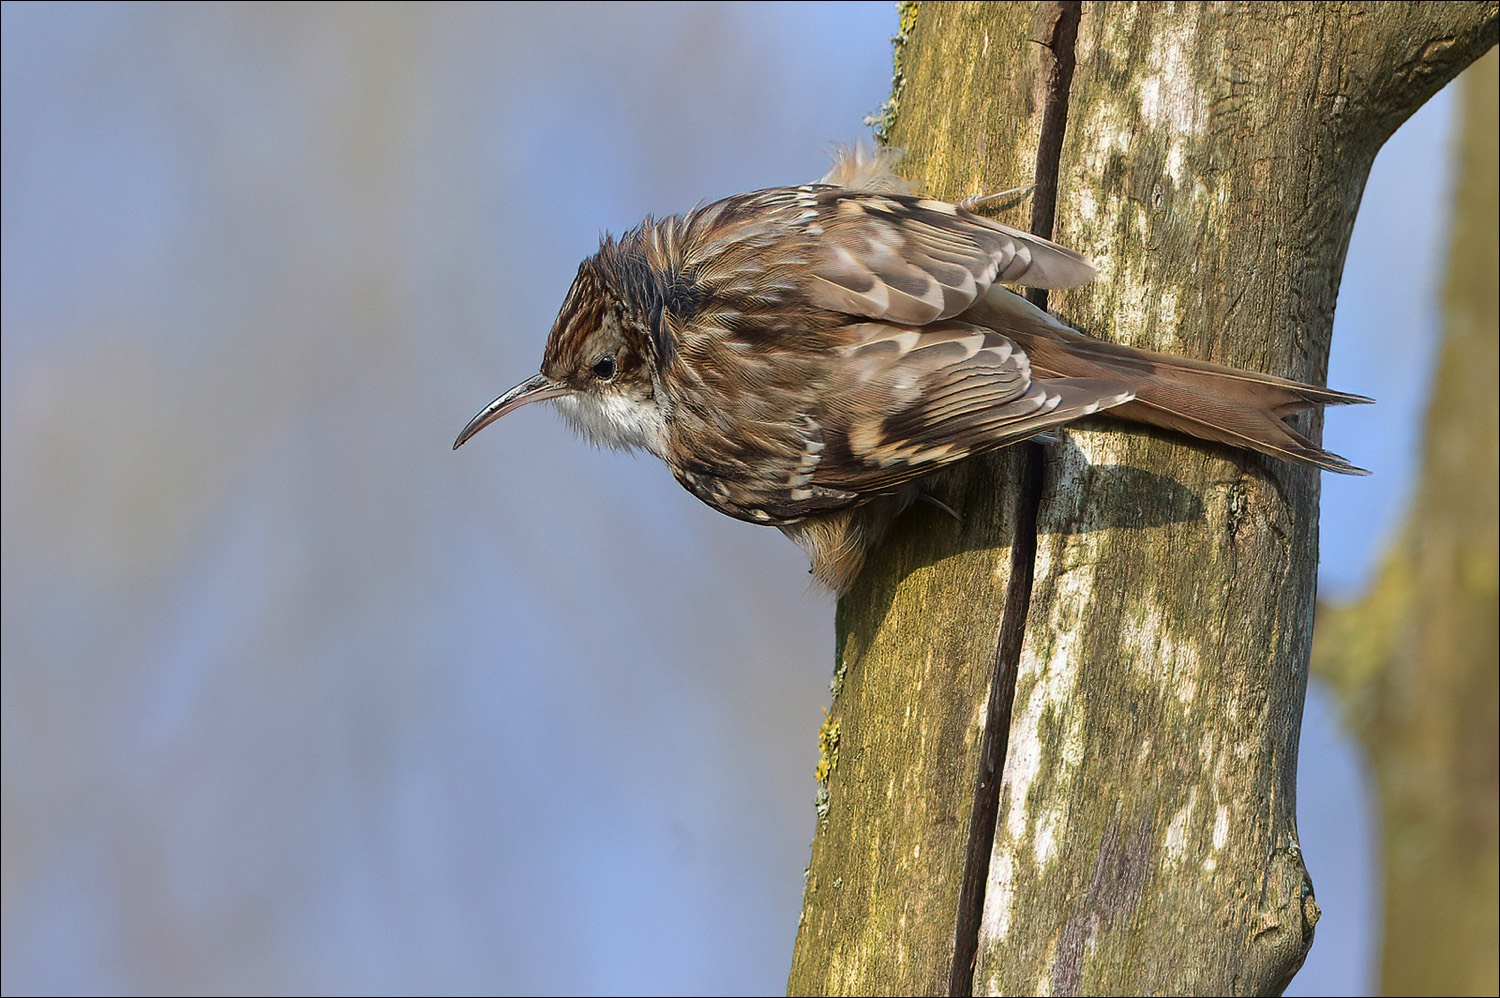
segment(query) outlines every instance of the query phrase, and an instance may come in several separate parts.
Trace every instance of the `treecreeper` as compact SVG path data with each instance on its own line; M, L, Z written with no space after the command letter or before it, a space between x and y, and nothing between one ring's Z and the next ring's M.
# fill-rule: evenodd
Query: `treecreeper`
M547 339L540 372L497 397L468 423L453 446L530 401L552 400L572 426L599 445L650 451L694 495L723 514L779 528L808 552L815 579L839 593L847 589L894 517L921 494L923 478L952 463L1018 442L1099 412L1341 473L1367 473L1315 444L1286 421L1309 406L1370 402L1369 398L1193 359L1132 348L1084 335L1002 285L1057 289L1085 284L1097 275L1093 263L1072 250L976 214L981 198L955 204L918 195L894 173L892 150L841 150L830 173L816 183L739 194L603 239L597 253L583 261Z

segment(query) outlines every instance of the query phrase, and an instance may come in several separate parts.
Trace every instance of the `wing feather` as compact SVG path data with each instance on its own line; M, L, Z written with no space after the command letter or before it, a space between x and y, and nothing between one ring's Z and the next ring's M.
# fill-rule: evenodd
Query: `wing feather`
M850 328L852 342L844 348L839 383L832 386L817 414L824 446L813 484L862 494L890 490L946 464L1007 445L1081 416L1130 401L1134 396L1123 382L1106 378L1074 379L1033 379L1028 357L1005 336L984 327L950 321L917 329L873 323Z
M1096 274L1088 259L1055 243L973 214L948 203L911 195L816 188L801 189L793 224L815 232L818 245L811 254L808 269L808 295L813 305L863 317L910 325L923 325L959 315L997 282L1039 287L1069 287L1089 282Z

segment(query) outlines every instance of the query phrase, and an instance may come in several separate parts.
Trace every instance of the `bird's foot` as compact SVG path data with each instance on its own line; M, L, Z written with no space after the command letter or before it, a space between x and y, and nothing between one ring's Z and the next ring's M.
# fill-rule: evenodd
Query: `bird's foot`
M964 198L956 204L967 212L991 214L1002 212L1018 205L1034 192L1035 184L1028 184L987 195L972 195Z
M931 505L950 516L959 524L963 524L963 517L949 506L927 492L923 491L918 493L918 499Z

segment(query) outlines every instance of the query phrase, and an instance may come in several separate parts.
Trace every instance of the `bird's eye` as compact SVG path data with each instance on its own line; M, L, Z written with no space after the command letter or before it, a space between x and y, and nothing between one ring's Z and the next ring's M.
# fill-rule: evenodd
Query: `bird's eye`
M616 361L614 357L606 355L597 359L592 368L593 374L601 380L607 381L613 378L616 372Z

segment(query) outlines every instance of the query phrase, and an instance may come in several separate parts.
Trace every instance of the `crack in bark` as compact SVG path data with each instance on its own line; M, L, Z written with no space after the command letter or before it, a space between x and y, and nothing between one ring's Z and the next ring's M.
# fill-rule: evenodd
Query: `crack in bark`
M1032 446L1020 449L1022 490L1018 499L1017 522L1011 552L1011 566L979 754L979 765L959 899L948 991L949 996L972 996L990 858L993 846L1016 685L1035 570L1038 514L1043 490L1043 458L1039 448ZM1050 238L1054 225L1061 153L1066 126L1081 2L1067 0L1044 5L1038 15L1049 33L1043 44L1052 54L1046 82L1046 96L1039 136L1031 232ZM1026 297L1043 310L1048 306L1046 289L1029 289Z
M981 742L975 804L971 812L968 847L960 893L948 992L949 996L972 996L974 963L977 956L989 862L998 816L998 807L1017 677L1034 574L1037 537L1036 526L1043 481L1043 465L1039 447L1029 445L1018 448L1022 489L1011 556L1011 567L985 718L986 722Z
M1054 226L1061 152L1066 128L1070 90L1076 62L1076 41L1081 12L1081 2L1059 2L1050 4L1041 17L1050 34L1042 43L1052 56L1046 86L1046 96L1040 129L1032 207L1031 232L1050 239ZM1047 309L1047 289L1035 288L1027 290L1026 297L1039 308Z

